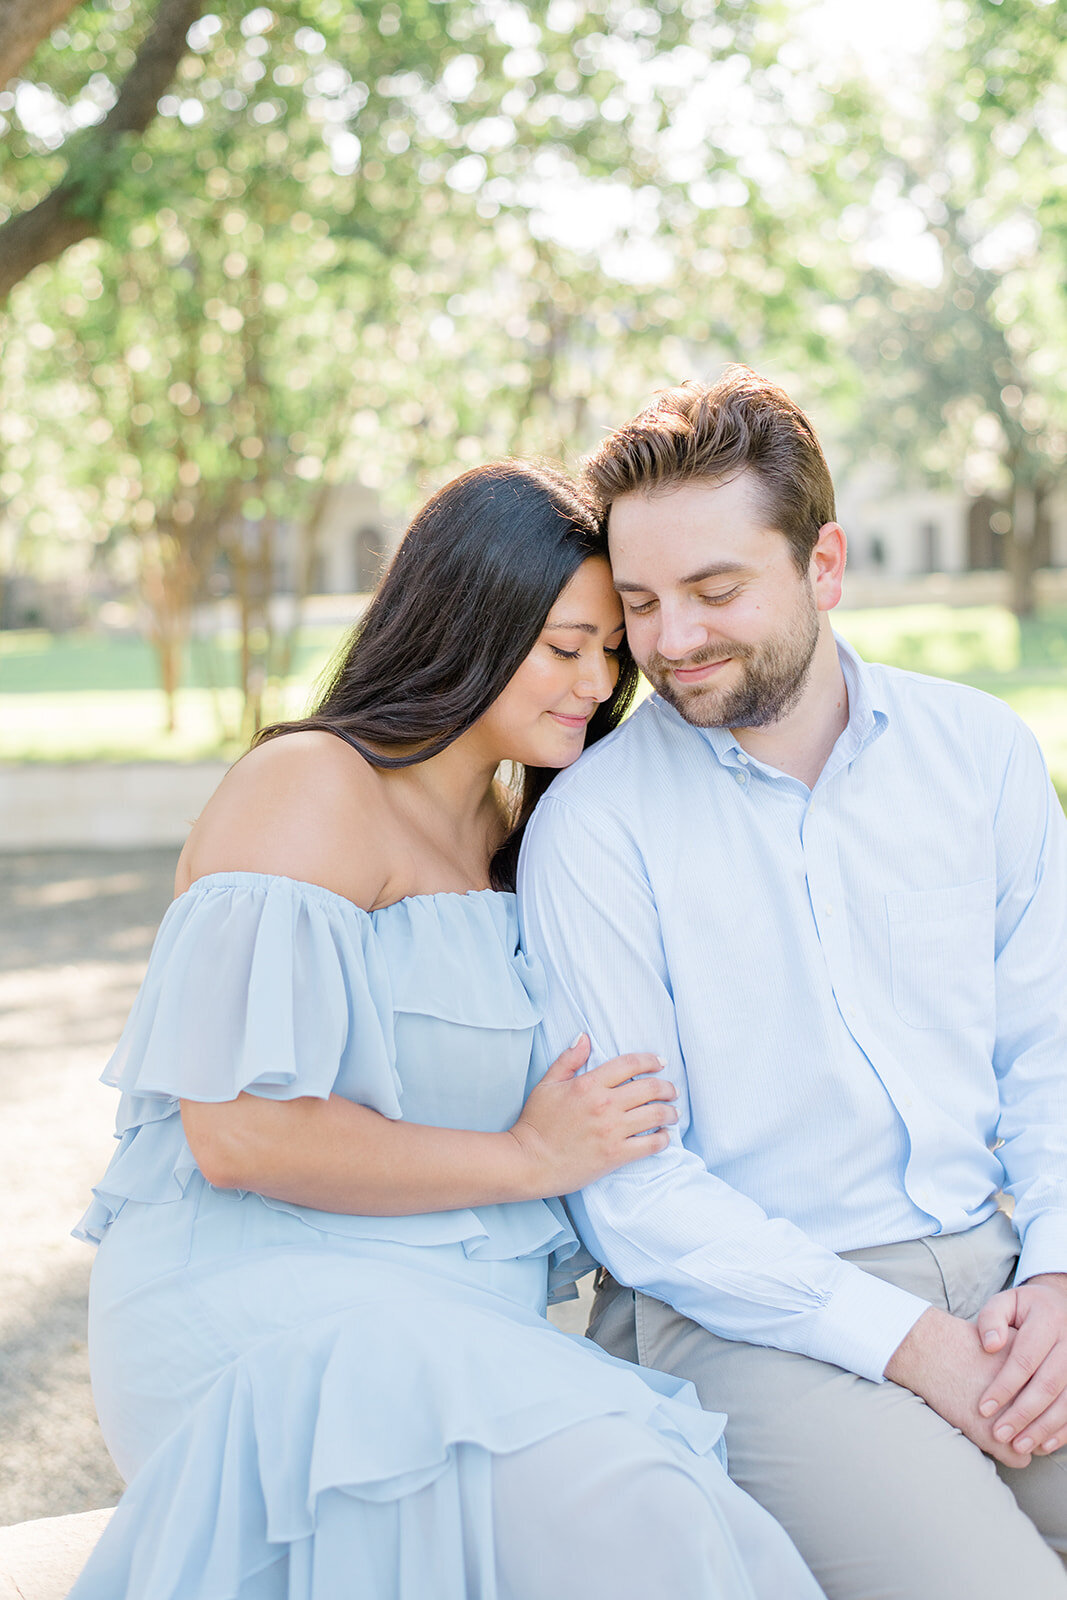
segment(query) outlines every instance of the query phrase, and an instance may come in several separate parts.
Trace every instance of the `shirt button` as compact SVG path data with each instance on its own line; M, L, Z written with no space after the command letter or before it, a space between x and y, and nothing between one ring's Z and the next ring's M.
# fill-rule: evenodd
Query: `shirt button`
M739 784L743 786L746 784L746 775L742 772L735 772L735 781Z
M828 917L832 916L834 908L832 904L827 903L824 907L824 914Z
M749 760L748 756L743 752L739 752L737 757L738 761L741 765L747 765Z

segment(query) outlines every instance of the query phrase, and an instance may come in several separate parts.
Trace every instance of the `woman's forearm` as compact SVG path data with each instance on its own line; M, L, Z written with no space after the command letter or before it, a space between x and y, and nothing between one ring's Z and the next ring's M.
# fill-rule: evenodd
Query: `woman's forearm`
M340 1096L276 1101L246 1093L223 1103L181 1101L183 1125L193 1156L207 1181L217 1188L245 1190L321 1210L345 1214L391 1216L441 1211L571 1193L620 1166L662 1151L668 1143L667 1128L677 1120L674 1087L662 1078L663 1059L643 1052L619 1057L583 1073L590 1042L584 1034L553 1063L529 1095L512 1129L494 1133L432 1127L389 1118Z
M528 1199L552 1193L551 1180L528 1147L510 1132L490 1133L446 1129L392 1120L340 1096L274 1101L243 1092L236 1100L220 1103L181 1101L183 1126L193 1154L207 1181L216 1187L249 1190L273 1198L329 1212L368 1215L405 1215Z

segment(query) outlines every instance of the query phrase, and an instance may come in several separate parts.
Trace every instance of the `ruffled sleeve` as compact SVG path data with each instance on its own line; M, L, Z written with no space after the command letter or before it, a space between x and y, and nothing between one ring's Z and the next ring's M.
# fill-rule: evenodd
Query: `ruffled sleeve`
M126 1199L161 1201L179 1198L196 1169L177 1115L180 1098L209 1102L232 1101L242 1090L274 1099L325 1098L335 1091L392 1119L401 1117L401 1085L396 1071L392 1000L387 968L370 917L342 898L316 886L274 876L232 872L205 877L172 903L160 926L144 981L102 1081L122 1091L115 1132L121 1144L76 1233L95 1242Z
M140 1120L168 1112L176 1098L222 1103L246 1090L268 1098L327 1097L335 1088L392 1119L401 1116L392 1027L392 1000L388 974L370 918L331 892L285 878L233 873L202 879L171 905L159 930L145 980L103 1079L133 1101Z

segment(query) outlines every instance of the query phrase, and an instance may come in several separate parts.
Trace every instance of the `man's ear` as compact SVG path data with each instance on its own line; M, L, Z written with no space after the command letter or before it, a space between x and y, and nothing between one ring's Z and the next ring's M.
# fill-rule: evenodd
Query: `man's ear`
M837 522L830 522L821 527L813 550L809 569L817 606L820 611L830 611L840 603L847 551L847 540L843 529Z

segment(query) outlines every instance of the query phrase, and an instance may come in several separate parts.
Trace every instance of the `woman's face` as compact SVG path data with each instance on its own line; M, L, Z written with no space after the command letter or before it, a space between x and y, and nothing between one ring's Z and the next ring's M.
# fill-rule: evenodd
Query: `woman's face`
M530 766L561 768L573 763L583 749L587 725L598 705L610 697L620 672L618 653L623 637L622 604L613 589L608 559L596 555L586 559L556 599L538 640L508 684L476 726L499 751L499 759L517 761Z

